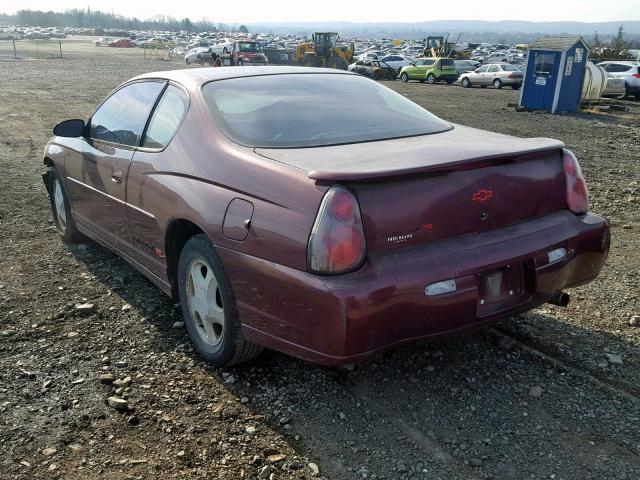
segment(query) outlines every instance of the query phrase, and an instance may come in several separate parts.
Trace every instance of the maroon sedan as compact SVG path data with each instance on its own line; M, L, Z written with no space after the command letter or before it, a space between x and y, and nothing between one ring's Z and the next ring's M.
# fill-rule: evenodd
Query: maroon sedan
M109 47L122 48L130 48L135 46L134 42L132 40L128 39L119 39L117 40L109 43Z
M609 230L604 218L588 213L587 189L577 159L559 141L541 138L522 139L447 123L397 93L367 78L341 71L284 67L252 67L185 70L145 74L120 85L87 120L68 120L57 125L44 153L45 176L57 229L66 242L86 235L118 253L169 295L179 300L190 336L203 357L218 366L249 360L265 346L329 366L361 360L401 342L428 338L492 322L548 302L566 303L564 289L596 278L609 251Z

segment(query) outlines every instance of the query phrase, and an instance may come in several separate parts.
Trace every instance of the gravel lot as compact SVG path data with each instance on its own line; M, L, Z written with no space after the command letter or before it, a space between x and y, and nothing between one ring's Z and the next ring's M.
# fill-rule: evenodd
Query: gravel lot
M252 363L220 372L202 363L192 348L176 307L127 263L96 245L63 246L53 227L47 197L40 178L42 150L57 120L88 116L99 101L119 83L142 72L182 67L182 63L143 59L139 50L98 49L81 42L67 43L61 60L0 61L0 479L62 478L299 479L489 479L640 479L640 102L624 101L629 111L607 114L594 112L568 116L514 112L506 103L517 102L518 91L386 83L446 120L520 136L549 136L564 140L580 159L591 190L592 210L608 217L612 227L612 251L602 274L594 283L571 291L574 301L565 309L549 306L465 336L401 348L351 370L326 369L275 353L266 353ZM129 403L121 411L107 402L116 392ZM86 302L94 305L84 313L74 307Z

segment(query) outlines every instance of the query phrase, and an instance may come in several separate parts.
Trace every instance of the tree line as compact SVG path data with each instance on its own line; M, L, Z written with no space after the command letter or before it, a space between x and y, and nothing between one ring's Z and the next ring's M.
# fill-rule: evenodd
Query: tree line
M247 33L248 29L243 24L238 27L221 23L216 23L205 17L197 21L193 21L187 17L180 19L163 15L156 15L149 19L141 20L135 17L129 17L88 8L84 9L70 9L62 12L31 10L19 10L14 15L0 14L0 24L48 27L65 27L134 30L156 30L197 32L236 31Z

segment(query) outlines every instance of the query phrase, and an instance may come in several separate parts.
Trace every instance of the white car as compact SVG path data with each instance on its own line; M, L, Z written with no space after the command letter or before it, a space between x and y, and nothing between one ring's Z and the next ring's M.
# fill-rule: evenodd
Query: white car
M382 51L368 51L370 52L365 52L361 54L357 57L357 60L363 60L361 61L368 60L379 60L382 55Z
M640 100L640 62L628 61L606 61L598 64L602 68L616 78L621 78L625 80L626 86L626 95L633 96Z
M213 52L219 54L227 54L233 51L234 40L229 38L225 38L211 47Z
M208 52L210 48L204 47L196 47L191 49L186 53L184 58L187 65L189 65L192 63L202 63L203 58L203 54ZM210 53L206 58L211 58Z
M94 45L97 46L108 47L110 43L114 41L113 38L108 37L104 37L94 41Z
M380 60L384 62L394 69L398 70L405 66L409 65L413 63L414 59L409 57L397 54L393 54L385 56Z

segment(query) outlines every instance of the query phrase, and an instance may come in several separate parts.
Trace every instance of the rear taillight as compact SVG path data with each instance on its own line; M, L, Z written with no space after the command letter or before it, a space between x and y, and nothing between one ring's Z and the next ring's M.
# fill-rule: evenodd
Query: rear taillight
M317 273L332 274L343 273L354 269L360 266L364 260L365 254L365 242L359 206L356 198L350 191L342 187L332 187L324 196L309 239L308 250L308 262L310 270Z
M566 183L566 199L569 210L576 214L581 215L586 213L588 209L589 203L587 186L579 164L574 154L569 149L563 149L563 165Z
M520 74L513 72L511 73L510 73L508 77L511 78L516 78L520 76Z
M640 73L636 73L631 75L633 76L631 77L638 78L640 79Z

